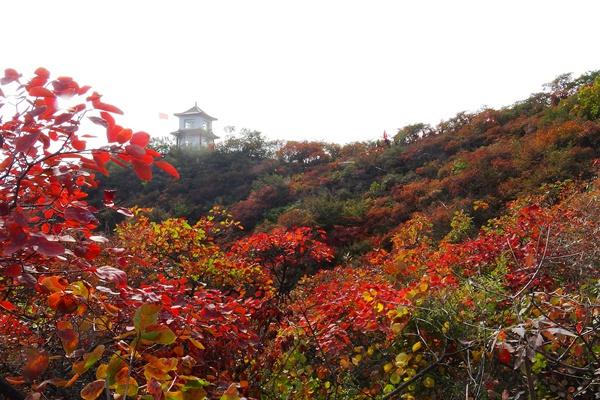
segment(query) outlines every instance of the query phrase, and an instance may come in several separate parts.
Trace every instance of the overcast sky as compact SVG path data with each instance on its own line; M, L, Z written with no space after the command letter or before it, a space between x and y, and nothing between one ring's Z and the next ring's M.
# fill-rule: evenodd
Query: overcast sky
M579 73L600 68L598 21L600 6L598 1L501 0L453 1L351 1L347 0L203 1L37 1L4 1L0 6L1 49L0 68L12 67L29 76L36 67L44 66L56 75L71 75L82 84L89 84L105 95L104 100L125 110L122 123L157 136L175 130L176 120L158 120L158 112L179 113L197 103L204 111L217 118L215 133L222 136L225 125L260 130L271 138L321 140L340 142L377 139L385 129L392 135L399 127L416 122L436 123L464 110L473 111L484 105L497 107L510 104L540 90L542 84L565 72Z

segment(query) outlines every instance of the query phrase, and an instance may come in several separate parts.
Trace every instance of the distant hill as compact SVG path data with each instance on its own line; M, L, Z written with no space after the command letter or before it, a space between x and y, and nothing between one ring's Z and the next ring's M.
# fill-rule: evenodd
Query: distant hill
M592 160L600 157L600 97L599 72L590 72L576 79L564 74L545 86L544 90L510 106L499 109L483 109L475 113L463 112L435 126L419 123L403 127L387 142L382 139L343 145L318 142L268 142L259 132L247 131L227 140L213 152L189 153L170 148L165 157L180 170L181 179L175 182L160 172L150 183L141 183L130 170L115 169L109 177L103 178L103 188L115 189L122 204L154 208L157 216L183 216L195 221L215 204L226 206L248 231L269 229L275 226L314 226L324 228L335 245L346 253L359 254L376 245L385 245L396 227L416 212L426 213L433 223L436 238L445 235L455 212L462 210L472 217L476 228L505 211L507 202L523 195L557 190L557 182L589 179L593 174ZM112 213L106 221L109 226L115 222Z

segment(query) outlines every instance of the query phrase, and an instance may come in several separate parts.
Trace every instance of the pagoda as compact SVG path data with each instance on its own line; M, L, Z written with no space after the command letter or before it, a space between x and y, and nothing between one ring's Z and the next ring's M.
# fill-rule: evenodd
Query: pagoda
M217 119L209 115L199 108L197 102L193 107L183 112L174 114L179 120L179 130L170 133L176 138L176 144L177 148L188 149L214 148L214 140L220 138L212 132L212 121L216 121Z

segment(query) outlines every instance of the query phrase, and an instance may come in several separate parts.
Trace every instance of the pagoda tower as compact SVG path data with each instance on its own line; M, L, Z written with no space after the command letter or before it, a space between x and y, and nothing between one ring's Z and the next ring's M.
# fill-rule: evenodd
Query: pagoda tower
M214 140L220 138L212 133L212 121L216 121L217 119L209 115L199 108L197 102L193 107L183 112L174 114L179 120L179 130L170 133L176 138L176 145L178 148L189 149L214 148Z

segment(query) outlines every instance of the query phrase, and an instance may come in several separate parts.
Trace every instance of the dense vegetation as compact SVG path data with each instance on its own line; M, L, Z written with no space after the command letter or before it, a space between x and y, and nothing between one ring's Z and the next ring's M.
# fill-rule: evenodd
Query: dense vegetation
M185 217L194 222L216 204L227 207L247 230L268 231L276 226L310 226L325 229L333 245L358 254L379 245L389 246L396 228L416 211L425 213L434 225L434 238L439 239L445 235L454 214L461 210L468 211L476 228L505 211L507 202L526 194L542 193L549 188L543 185L570 180L587 180L596 174L591 162L597 156L600 145L600 134L596 121L600 112L595 110L598 73L589 73L577 79L564 75L547 85L546 90L501 110L485 109L477 113L461 113L435 127L420 123L403 127L388 144L382 140L341 145L316 142L269 142L257 132L247 131L222 143L215 152L189 153L171 150L166 157L180 170L181 179L175 183L162 176L148 183L136 182L133 172L121 168L103 180L103 186L116 189L119 201L128 206L153 207L158 216ZM471 204L481 200L488 205L473 211Z
M10 399L101 398L170 400L189 399L430 399L595 398L599 386L600 206L600 78L594 72L575 79L562 75L540 93L505 109L461 114L434 127L419 123L401 128L392 140L341 145L323 143L266 141L259 133L247 131L222 143L215 152L195 153L151 148L149 135L120 126L113 116L121 111L66 76L53 79L42 67L27 81L9 68L1 80L0 103L16 103L16 114L0 122L2 153L0 165L0 395ZM105 130L109 146L90 150L79 128L84 116Z

